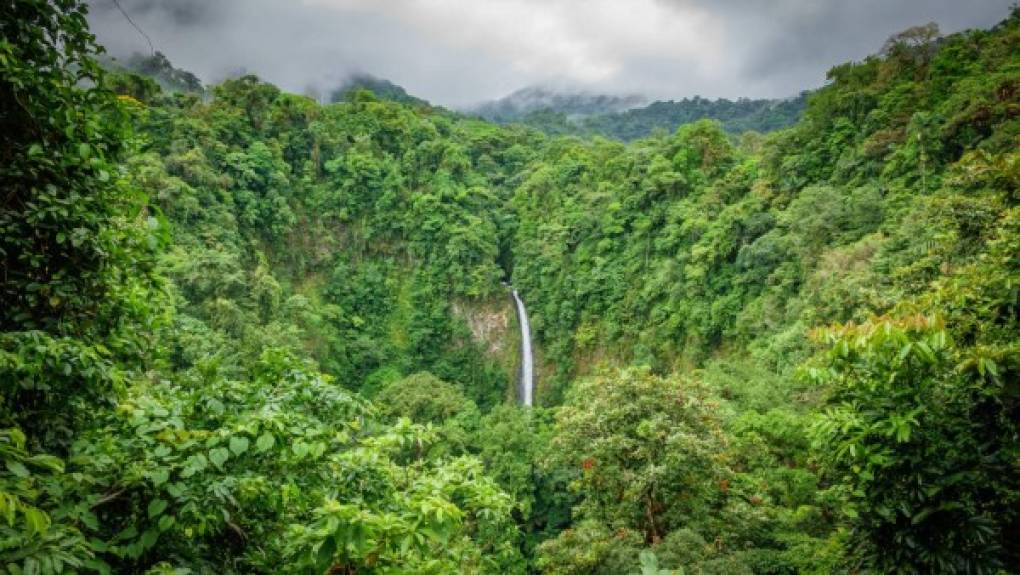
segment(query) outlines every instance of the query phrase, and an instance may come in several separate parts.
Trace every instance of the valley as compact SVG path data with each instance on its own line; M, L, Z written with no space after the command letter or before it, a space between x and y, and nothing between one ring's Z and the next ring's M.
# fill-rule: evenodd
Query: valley
M641 107L623 97L580 119L543 107L496 121L432 105L387 81L363 74L325 99L291 93L248 73L207 86L159 54L127 66L103 62L77 2L16 1L1 7L0 254L5 259L0 287L0 570L11 573L630 574L1010 573L1020 569L1020 346L1017 299L1020 282L1020 10L993 27L943 35L923 25L894 35L876 55L832 67L824 86L788 100L684 100ZM527 121L544 110L569 131Z

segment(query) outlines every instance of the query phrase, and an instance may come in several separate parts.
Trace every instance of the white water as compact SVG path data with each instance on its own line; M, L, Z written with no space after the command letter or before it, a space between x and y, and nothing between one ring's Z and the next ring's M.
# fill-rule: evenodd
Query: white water
M525 406L532 407L533 393L533 365L532 346L529 322L526 309L516 290L512 290L512 294L516 304L518 318L521 330L521 366L519 388L520 402Z

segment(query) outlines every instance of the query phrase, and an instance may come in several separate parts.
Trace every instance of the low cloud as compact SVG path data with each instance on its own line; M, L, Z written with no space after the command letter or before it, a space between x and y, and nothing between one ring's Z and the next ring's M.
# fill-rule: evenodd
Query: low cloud
M829 66L875 52L889 35L910 26L935 21L947 32L989 26L1006 17L1012 0L854 0L627 0L293 0L120 0L120 4L176 66L193 71L207 82L215 82L246 69L291 91L327 91L352 73L368 73L395 81L413 94L453 108L501 96L520 87L535 84L597 92L642 93L654 98L678 98L697 94L709 97L774 97L790 95L821 84ZM146 42L109 0L92 0L90 20L99 39L117 57L148 50Z

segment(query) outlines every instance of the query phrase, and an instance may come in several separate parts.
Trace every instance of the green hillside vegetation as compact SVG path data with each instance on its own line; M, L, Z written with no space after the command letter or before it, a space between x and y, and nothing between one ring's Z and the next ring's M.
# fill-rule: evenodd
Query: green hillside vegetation
M739 134L750 131L765 133L789 127L798 121L806 106L807 92L796 97L783 100L756 99L713 100L697 97L674 101L657 101L645 106L614 112L598 112L579 116L559 108L547 107L514 114L498 114L482 115L501 123L518 123L537 129L548 135L572 135L591 138L597 136L627 141L648 137L660 132L672 132L681 126L703 120L717 120L728 134Z
M325 106L246 75L197 92L166 88L152 78L102 69L79 1L18 0L0 6L0 256L0 570L12 573L592 574L1009 573L1020 570L1020 345L1017 301L1020 278L1020 47L1020 10L996 27L940 37L932 27L913 28L889 40L880 55L835 67L792 128L734 137L732 125L704 119L630 142L550 135L523 125L503 126L358 89ZM535 409L517 407L511 359L517 329L504 280L527 302L540 359Z
M377 98L412 105L429 106L428 101L409 95L404 88L384 79L375 77L369 74L354 74L343 82L341 86L332 92L329 100L334 103L346 100L351 97L359 90L366 90L372 92Z
M115 59L99 55L98 61L113 72L123 83L116 88L121 93L132 93L145 88L130 85L144 83L147 79L156 82L162 90L169 92L188 92L198 94L204 94L205 88L201 81L192 73L175 67L163 53L157 51L148 57L137 52L122 62Z

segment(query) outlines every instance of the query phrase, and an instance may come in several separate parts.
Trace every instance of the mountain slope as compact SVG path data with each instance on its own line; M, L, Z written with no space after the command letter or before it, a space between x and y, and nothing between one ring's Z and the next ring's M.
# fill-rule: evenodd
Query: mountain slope
M667 568L707 563L721 572L772 572L778 564L793 572L959 572L1018 568L1020 557L1009 540L1020 528L1016 505L1020 360L1016 281L1020 280L1020 221L1017 162L1020 145L1020 12L996 28L937 38L927 30L910 30L891 39L882 55L832 68L829 84L810 96L803 118L791 129L735 146L716 122L702 121L682 126L676 133L631 143L567 140L551 146L515 191L514 285L530 305L532 325L548 359L538 397L564 401L553 451L581 469L577 528L541 545L542 562L552 571L620 572L619 557L655 552ZM720 425L731 435L733 451L717 450L714 465L699 459L714 437L697 413L702 385L721 393ZM678 407L655 407L635 394L675 387ZM730 552L698 554L703 541L728 540ZM812 536L796 527L794 516L814 516ZM650 372L615 373L620 365L644 365ZM846 546L841 559L827 555L828 545ZM725 478L716 476L725 459L735 465ZM783 472L760 462L785 461ZM851 528L843 536L820 526ZM750 446L769 444L768 456ZM702 516L699 507L720 509Z
M614 114L607 114L586 118L578 123L581 130L626 141L645 137L657 130L672 132L683 125L704 119L720 120L725 131L736 134L751 130L764 133L786 128L796 123L806 106L807 94L802 94L798 97L782 100L760 100L742 99L734 101L724 99L710 100L696 97L679 101L657 101L645 107L637 108Z
M408 94L404 88L387 80L367 74L356 74L349 77L336 89L330 95L329 101L333 103L344 101L349 98L352 93L358 90L366 90L371 92L381 99L411 105L430 105L427 101Z
M120 72L126 72L153 80L165 91L201 94L205 89L201 81L193 73L174 67L167 57L161 52L156 52L150 56L137 53L133 54L122 62L115 59L109 58L103 60L104 65L115 73Z
M643 106L638 97L589 96L567 95L546 91L522 91L509 97L477 108L473 112L485 118L502 124L517 123L536 128L550 135L602 136L625 141L646 137L659 130L673 132L680 126L704 119L719 120L727 132L737 134L747 131L769 132L788 127L796 123L805 108L807 93L784 100L750 99L728 100L724 99L710 100L698 97L684 99L679 101L657 101Z
M644 98L638 95L620 96L564 92L542 87L527 87L514 92L506 97L471 108L467 112L498 123L508 123L522 120L534 113L546 111L572 118L584 117L618 112L644 104Z
M1017 572L1020 410L1018 145L1020 141L1020 9L995 29L938 37L930 26L893 36L881 55L836 67L791 129L735 141L720 122L703 119L632 142L554 136L362 94L326 106L247 76L223 82L204 95L168 92L137 76L103 74L75 2L0 4L1 154L0 273L0 511L0 565L13 572L70 572L595 574L676 571L704 573ZM535 408L517 407L511 358L512 304L508 280L527 305L537 350Z

